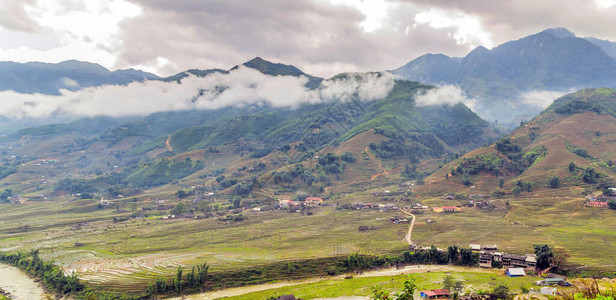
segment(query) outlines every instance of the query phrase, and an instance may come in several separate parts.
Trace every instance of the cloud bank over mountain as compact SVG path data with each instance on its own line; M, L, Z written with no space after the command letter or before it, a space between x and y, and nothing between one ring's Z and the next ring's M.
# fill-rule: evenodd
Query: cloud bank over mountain
M155 112L197 109L203 110L216 109L233 106L262 105L270 105L276 107L295 107L300 104L355 99L362 101L370 101L385 97L394 85L394 77L388 73L354 73L324 82L318 89L310 90L305 86L308 81L307 77L279 76L269 76L247 67L240 67L227 74L217 73L202 77L190 76L182 79L181 83L157 81L137 82L126 85L109 85L74 91L62 90L59 96L36 94L21 94L11 91L0 92L0 116L8 118L42 118L56 115L105 116L119 117L150 114Z

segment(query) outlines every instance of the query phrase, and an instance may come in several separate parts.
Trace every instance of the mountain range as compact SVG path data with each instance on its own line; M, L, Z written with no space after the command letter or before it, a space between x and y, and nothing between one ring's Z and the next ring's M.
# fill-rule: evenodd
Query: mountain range
M510 122L530 119L544 108L529 101L525 93L536 91L552 91L564 93L583 88L608 87L616 87L616 59L614 53L616 43L590 38L579 38L564 28L555 28L502 44L490 50L480 46L462 58L450 57L440 54L426 54L393 71L400 78L438 85L455 85L460 87L468 96L477 99L477 104L474 108L477 113L485 119L492 121Z

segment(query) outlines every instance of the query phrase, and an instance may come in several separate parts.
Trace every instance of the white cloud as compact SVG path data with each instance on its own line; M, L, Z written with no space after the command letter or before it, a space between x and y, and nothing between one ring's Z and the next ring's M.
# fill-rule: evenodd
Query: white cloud
M563 92L543 90L536 90L523 93L519 96L519 101L524 104L526 104L544 109L552 103L556 99L570 92ZM573 90L569 91L572 92Z
M117 55L123 47L120 24L127 19L133 18L141 14L141 8L124 0L78 0L72 1L48 0L36 2L36 5L26 5L22 7L24 13L37 29L36 31L18 31L6 26L4 30L0 30L0 60L10 60L20 62L38 61L47 62L58 62L73 59L89 61L111 68L117 62ZM24 41L21 45L15 41Z
M594 0L594 3L597 8L602 9L608 9L614 7L612 6L616 6L616 0Z
M347 79L338 79L325 82L318 90L308 90L305 85L309 79L305 77L279 76L267 76L251 68L241 67L227 74L217 73L202 78L193 76L184 78L180 85L176 82L149 81L142 83L134 83L124 86L113 85L83 89L75 92L61 90L61 96L20 94L12 91L0 92L0 116L11 118L41 118L57 115L93 116L100 115L116 117L135 115L147 115L155 112L197 109L217 109L231 106L262 105L267 104L276 107L294 107L302 103L313 103L323 101L345 100L355 97L363 101L369 101L385 97L393 86L394 80L390 74L353 74Z
M467 98L466 94L459 87L451 85L445 85L429 90L424 93L419 95L415 98L416 106L422 106L449 105L453 105L461 102L468 106L469 108L473 109L476 104L476 100L473 98Z
M416 24L426 24L433 28L438 29L448 28L452 29L451 37L456 40L458 44L465 44L471 49L481 45L487 48L493 48L493 42L490 33L484 29L479 19L459 11L446 11L444 10L431 8L431 9L419 13L415 15Z

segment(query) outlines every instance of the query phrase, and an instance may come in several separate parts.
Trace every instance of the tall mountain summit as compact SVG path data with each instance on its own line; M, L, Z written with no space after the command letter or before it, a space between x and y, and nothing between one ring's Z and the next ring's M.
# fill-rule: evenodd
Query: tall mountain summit
M530 119L544 108L527 101L525 93L535 91L555 91L564 93L574 89L600 87L616 87L616 59L609 54L613 52L614 43L591 38L579 38L565 28L553 28L513 41L508 42L491 49L478 47L462 58L454 58L439 54L428 54L420 57L397 69L392 72L401 78L439 85L458 85L468 96L478 100L478 104L475 108L478 114L484 118L492 121L496 120L508 122Z

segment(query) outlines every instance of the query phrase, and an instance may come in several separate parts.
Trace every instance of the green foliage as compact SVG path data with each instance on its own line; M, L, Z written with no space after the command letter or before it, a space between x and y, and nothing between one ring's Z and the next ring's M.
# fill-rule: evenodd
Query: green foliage
M511 191L512 193L512 194L516 195L520 194L521 190L522 191L521 187L516 185L516 186L513 187Z
M356 160L352 152L347 151L343 153L340 158L342 160L349 163L354 163Z
M251 154L251 158L261 158L268 155L273 150L270 148L261 148L256 150Z
M589 167L585 169L584 170L581 177L581 178L583 182L591 184L596 183L596 178L600 177L599 176L599 172L598 174L592 167Z
M589 155L586 150L575 146L568 142L565 142L565 147L566 145L567 150L583 158L591 158L593 157Z
M414 294L417 287L415 280L411 274L409 274L403 284L403 288L402 291L398 292L395 294L396 298L396 300L413 300L414 298Z
M44 262L38 255L38 250L32 250L28 255L23 253L10 254L8 253L0 253L0 262L15 266L32 276L41 280L46 288L58 294L74 294L85 291L87 288L85 284L79 282L78 277L74 274L66 275L60 267L56 266L51 262Z
M569 172L573 172L576 168L576 166L574 162L570 162L568 166L568 168Z
M186 204L184 202L180 202L172 209L172 213L178 215L184 214L187 210Z
M138 187L149 187L163 185L187 176L203 168L204 166L203 162L199 161L185 160L176 160L160 159L147 164L143 166L139 169L126 177L126 181Z
M500 169L504 165L504 160L496 154L491 153L486 155L479 155L471 157L464 158L456 168L456 174L466 174L473 175L478 174L483 171L484 172L492 172L498 174Z
M510 290L508 286L504 284L500 284L496 286L495 286L492 291L492 294L499 299L507 299L507 298L509 294Z
M17 167L15 166L0 166L0 180L8 176L17 172Z
M500 152L506 155L509 154L513 153L517 153L521 151L521 147L518 145L512 142L511 139L507 138L503 138L495 143L495 148Z
M559 188L560 186L560 181L559 177L555 176L552 176L549 180L549 187L552 188Z
M612 200L610 201L608 201L608 208L615 210L616 210L616 201Z
M327 153L326 155L319 158L318 161L319 168L325 171L326 174L328 174L343 173L345 166L344 164L340 163L340 158L335 155L331 153Z
M505 178L499 178L498 186L499 188L503 188L505 182Z
M545 244L540 244L542 245L534 245L536 258L537 262L537 268L541 269L545 269L549 267L550 265L550 261L553 256L553 253L549 246Z
M473 183L468 176L469 175L465 175L462 180L462 184L464 184L466 186L471 186Z
M523 158L529 166L540 162L547 154L547 148L543 145L539 145L527 152L523 155Z
M12 195L12 190L10 189L5 189L4 191L0 192L0 203L8 203L10 199L9 199Z

